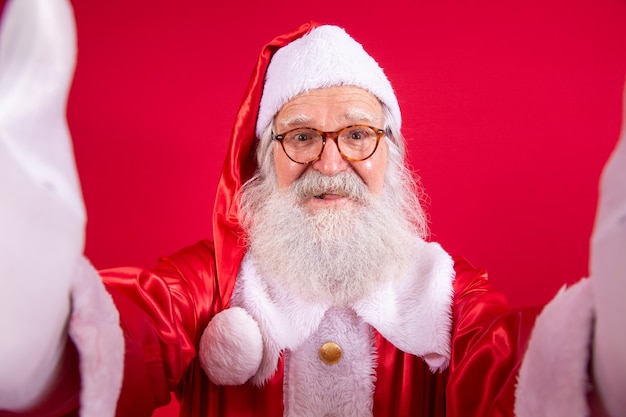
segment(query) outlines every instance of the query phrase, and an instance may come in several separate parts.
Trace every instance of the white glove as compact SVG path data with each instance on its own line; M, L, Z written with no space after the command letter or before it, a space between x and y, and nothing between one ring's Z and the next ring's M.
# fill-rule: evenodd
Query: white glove
M7 3L2 17L0 37L0 309L0 335L0 409L21 409L35 402L54 376L55 367L65 345L71 281L77 270L84 246L85 212L74 162L70 137L65 118L66 102L75 64L75 27L71 8L67 0L14 0Z
M618 144L604 170L600 186L600 196L597 216L590 248L591 255L590 270L592 280L596 318L593 352L594 376L602 400L609 413L614 417L626 415L626 397L623 392L626 385L626 326L623 321L626 316L626 87L624 93L624 110L622 134Z

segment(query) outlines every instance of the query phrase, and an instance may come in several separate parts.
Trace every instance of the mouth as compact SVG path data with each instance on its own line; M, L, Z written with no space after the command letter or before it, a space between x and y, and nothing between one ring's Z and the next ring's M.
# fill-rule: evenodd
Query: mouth
M350 199L350 195L349 197L346 193L336 192L337 191L333 192L327 192L319 194L313 195L313 198L321 200L335 200L347 198Z

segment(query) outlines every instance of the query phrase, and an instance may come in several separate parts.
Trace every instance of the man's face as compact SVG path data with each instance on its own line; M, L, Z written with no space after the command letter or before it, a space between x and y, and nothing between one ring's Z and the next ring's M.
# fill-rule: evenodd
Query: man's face
M276 115L274 123L274 132L280 134L297 127L309 127L324 131L335 131L352 124L364 124L379 128L384 128L384 118L381 104L377 98L361 88L350 86L339 86L314 90L300 95L287 102ZM340 154L334 141L328 139L320 160L304 165L293 162L287 157L277 140L274 145L274 157L279 188L284 191L307 170L315 170L326 176L332 176L344 171L354 171L367 186L370 192L376 196L380 195L383 187L388 148L386 141L381 139L377 150L371 157L363 161L353 162L344 160ZM324 194L320 196L308 198L303 204L311 213L322 209L343 207L354 202L347 197L331 194Z
M319 160L305 165L290 161L278 140L272 143L276 172L266 168L263 176L260 170L254 179L244 185L241 196L241 218L248 237L248 253L255 262L259 272L272 287L281 288L309 301L345 305L355 302L380 288L381 284L406 273L413 260L417 249L423 243L408 214L422 212L418 202L411 193L412 180L391 153L386 140L382 139L371 158L358 162L349 162L342 158L333 140L328 140ZM344 86L314 90L298 96L285 104L275 117L273 129L275 134L283 134L292 129L308 127L324 131L337 131L351 124L363 124L384 129L384 112L379 100L363 89Z

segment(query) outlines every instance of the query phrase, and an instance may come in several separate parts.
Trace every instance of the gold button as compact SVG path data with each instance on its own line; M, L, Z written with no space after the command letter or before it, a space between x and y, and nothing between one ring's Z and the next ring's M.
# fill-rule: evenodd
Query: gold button
M319 352L320 359L327 365L332 365L337 363L341 360L342 356L342 351L340 347L336 343L332 342L327 342L322 345Z

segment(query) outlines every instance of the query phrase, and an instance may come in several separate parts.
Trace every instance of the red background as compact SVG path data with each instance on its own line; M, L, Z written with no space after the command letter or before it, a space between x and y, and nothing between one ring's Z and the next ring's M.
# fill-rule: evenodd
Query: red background
M89 218L85 251L98 268L130 264L149 266L159 257L210 235L213 195L235 114L260 47L275 36L309 19L343 26L379 61L394 85L403 110L404 132L409 139L410 161L428 193L432 237L453 254L459 254L488 269L494 285L506 293L514 305L545 303L563 283L572 282L587 274L588 240L592 229L600 170L621 131L621 94L626 72L626 0L436 1L391 0L356 6L354 1L320 0L314 2L197 0L74 0L79 50L75 80L69 100L68 115ZM175 405L158 413L173 414Z

